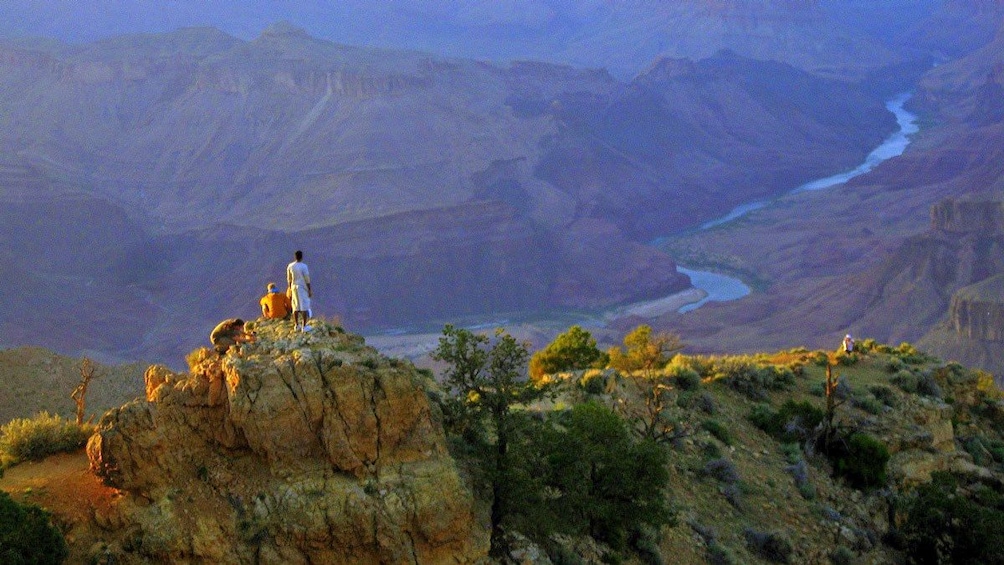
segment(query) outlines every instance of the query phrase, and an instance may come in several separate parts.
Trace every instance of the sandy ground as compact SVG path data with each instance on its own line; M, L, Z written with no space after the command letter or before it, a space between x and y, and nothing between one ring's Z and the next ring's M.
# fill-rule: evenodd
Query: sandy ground
M6 491L15 500L40 506L53 514L53 521L63 531L71 551L66 563L88 563L85 553L99 540L100 534L95 525L95 516L114 514L113 507L121 496L118 490L104 486L98 478L89 471L89 463L85 450L81 449L73 453L56 454L38 462L25 462L4 471L4 475L0 480L0 490Z
M654 300L639 302L615 309L602 316L605 321L610 322L620 318L631 316L646 318L652 318L678 311L681 307L701 300L706 297L708 293L702 289L692 288L681 292Z
M708 295L704 290L692 288L684 291L656 299L634 303L612 309L597 316L596 320L607 326L619 319L627 317L653 318L676 311L685 305L697 302ZM442 332L429 333L366 336L366 343L387 356L415 360L425 357L438 346ZM556 330L550 327L555 325L543 321L538 323L527 323L505 324L505 329L516 338L538 344L547 343L567 327Z

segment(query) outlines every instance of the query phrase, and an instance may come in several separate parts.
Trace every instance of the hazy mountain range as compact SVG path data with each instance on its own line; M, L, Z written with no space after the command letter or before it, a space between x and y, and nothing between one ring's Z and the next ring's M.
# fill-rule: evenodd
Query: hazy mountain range
M896 51L930 47L932 31L937 38L936 51L959 52L959 46L989 39L986 12L995 9L993 0L887 0L879 3L854 0L634 0L612 2L605 0L549 0L378 2L359 0L324 2L301 0L247 4L217 0L131 1L118 3L112 11L102 0L11 0L3 6L7 16L0 24L2 35L56 37L73 42L87 42L119 34L170 32L180 27L213 26L241 39L254 39L271 23L286 19L314 36L349 45L419 50L450 56L501 61L529 59L609 69L613 74L629 78L658 56L703 58L725 48L759 59L773 59L830 72L852 73L899 58ZM938 29L917 33L928 21L938 21Z
M174 362L206 338L191 332L230 315L254 316L265 281L280 280L293 249L303 248L316 278L318 314L335 314L358 331L503 312L599 307L673 292L687 286L672 257L647 245L653 238L684 231L745 201L776 196L808 180L853 167L896 126L883 101L925 75L915 103L943 125L914 144L929 149L904 175L964 177L972 168L937 151L945 139L960 152L977 107L993 123L993 98L975 96L991 82L1000 9L996 2L685 2L336 3L276 2L259 8L212 2L128 2L112 14L98 2L8 2L0 13L0 169L2 276L15 299L0 318L0 345L41 344L63 351ZM914 218L922 203L904 212L915 234L928 228ZM714 310L684 323L699 326ZM894 249L899 232L881 248ZM812 274L811 264L791 275Z

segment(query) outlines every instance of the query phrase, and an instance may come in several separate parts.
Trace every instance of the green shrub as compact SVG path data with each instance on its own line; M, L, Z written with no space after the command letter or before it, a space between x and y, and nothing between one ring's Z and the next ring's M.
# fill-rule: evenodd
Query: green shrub
M796 485L801 496L806 500L811 501L816 499L817 493L815 487L811 483L807 482Z
M632 546L641 562L647 565L665 565L665 561L662 556L659 546L658 531L652 528L642 528L632 541Z
M796 463L802 459L802 451L801 446L797 443L782 443L780 449L786 461L790 464Z
M771 411L769 407L762 405L756 406L749 416L750 421L756 426L781 442L790 443L802 442L809 438L812 432L823 420L823 411L806 401L798 402L788 399L777 412Z
M714 398L708 393L706 392L697 397L696 404L697 408L708 414L713 414L718 410Z
M906 516L900 532L909 561L920 565L950 563L1004 563L1004 499L1000 490L983 485L965 485L960 478L945 472L934 472L931 481L918 487L913 498L905 503Z
M785 390L795 383L795 372L789 367L760 363L749 357L731 356L721 358L719 363L715 367L715 378L723 380L727 386L753 400L767 400L769 392L774 391Z
M857 363L860 357L855 353L842 353L837 356L837 362L842 366L851 366Z
M88 425L79 426L74 422L43 411L31 419L15 419L0 428L0 466L7 467L27 460L39 460L55 453L73 451L84 446L93 431L93 427Z
M830 560L833 565L851 565L854 558L854 554L850 549L845 546L839 546L830 553Z
M707 553L706 557L709 565L733 565L736 561L729 549L718 542L715 541L707 545Z
M671 364L667 366L666 373L671 380L680 390L687 391L693 391L699 388L701 384L701 378L697 371L688 367Z
M849 483L857 488L870 488L884 485L887 478L887 464L890 457L888 449L878 440L864 433L854 433L844 442L837 442L837 446L829 454L834 466L836 474L847 479Z
M683 392L677 395L676 406L680 408L689 410L695 406L698 397L695 392Z
M711 477L720 482L728 484L733 484L739 481L740 477L737 469L732 462L724 458L708 461L705 465L703 471L704 475Z
M893 352L893 354L900 358L905 363L911 365L919 365L934 359L931 357L918 351L914 346L906 342L902 342Z
M886 405L876 398L870 395L859 394L852 396L851 401L852 405L870 414L877 415L882 413Z
M702 378L710 378L714 376L715 358L708 356L689 356L681 354L675 354L666 367L667 371L675 367L687 368L697 372Z
M898 404L898 400L895 393L890 387L883 385L873 385L867 388L871 394L885 405L891 407L896 407Z
M888 347L880 344L873 338L865 338L867 339L860 340L856 343L855 348L858 352L865 353L874 352L883 347Z
M820 351L816 351L813 355L811 361L816 365L822 367L826 367L829 363L829 356L826 352Z
M776 415L767 404L756 404L747 417L755 426L764 431L767 431Z
M720 458L722 457L722 451L717 442L707 441L709 442L702 443L701 448L702 454L705 461ZM700 468L695 468L695 471L700 471Z
M0 562L13 565L20 564L44 565L62 563L68 555L68 549L61 533L51 522L50 515L39 507L29 504L22 505L13 500L6 492L0 491Z
M893 356L889 357L885 364L885 370L889 373L894 374L902 371L907 368L906 364L903 360L898 357Z
M856 350L862 353L873 353L888 354L892 353L893 348L888 345L878 342L872 338L867 338L859 341L855 346Z
M810 395L818 397L825 397L825 383L821 381L811 384L808 390Z
M709 419L702 422L702 428L710 433L724 444L727 445L732 445L732 440L731 434L729 431L719 420Z
M542 350L538 351L531 357L529 369L531 377L534 381L540 381L545 375L604 366L609 361L606 355L597 348L596 341L589 332L584 330L579 325L573 325L564 333L560 334Z
M664 491L668 481L667 455L663 448L651 441L635 442L627 425L616 413L596 402L575 405L571 410L555 413L533 433L520 433L511 448L514 461L519 461L519 474L530 479L534 492L515 501L510 525L535 539L546 539L554 530L576 535L589 535L621 551L631 536L647 525L657 529L673 519Z
M1004 462L1004 444L1001 440L991 439L981 435L966 438L962 441L963 447L973 458L974 462L978 465L983 466L987 466L997 463Z
M604 393L607 388L607 377L602 373L591 373L582 377L579 382L580 388L589 395L599 395Z
M936 379L950 385L975 383L977 379L977 375L974 371L970 371L960 364L956 362L950 362L936 369L934 375Z
M766 560L776 563L789 563L793 549L791 542L783 534L762 532L747 527L744 531L744 536L747 546L752 553Z
M943 398L943 393L942 389L934 375L925 372L917 377L916 392L920 394L934 398Z
M905 392L910 393L917 393L918 376L906 369L902 369L895 373L891 378L891 382Z

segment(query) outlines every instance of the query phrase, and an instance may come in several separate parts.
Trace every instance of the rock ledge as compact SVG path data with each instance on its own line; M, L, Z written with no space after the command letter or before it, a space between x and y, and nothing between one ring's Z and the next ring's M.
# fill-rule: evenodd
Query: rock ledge
M445 446L445 436L425 393L428 381L409 364L383 357L358 337L319 320L311 333L293 333L289 322L260 321L257 328L258 340L218 357L208 349L192 352L190 374L177 374L159 365L146 371L146 397L106 413L87 447L92 469L108 485L126 492L110 516L98 517L99 521L132 532L115 552L123 563L144 561L238 563L473 563L487 554L487 534L474 526L473 500Z

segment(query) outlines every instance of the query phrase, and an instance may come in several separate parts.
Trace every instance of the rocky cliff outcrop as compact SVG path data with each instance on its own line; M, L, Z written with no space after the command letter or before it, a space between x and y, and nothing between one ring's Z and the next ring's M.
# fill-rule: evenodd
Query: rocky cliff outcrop
M879 335L875 329L893 319L896 328L892 335L895 340L916 341L920 347L942 358L954 360L1000 374L1004 368L999 353L999 343L1004 337L1004 208L1000 193L991 193L942 201L931 207L931 230L907 239L866 286L873 285L880 298L872 303L862 320L865 333Z
M970 339L997 342L1004 341L1004 275L999 275L961 289L954 294L950 306L950 323L955 332Z
M487 535L474 521L473 500L446 448L443 431L427 398L424 379L411 365L384 358L357 337L319 321L309 333L292 333L288 322L259 322L257 342L233 348L223 358L203 349L190 356L191 373L179 374L157 365L146 371L146 397L107 413L87 447L92 469L107 484L125 491L125 499L97 520L111 530L132 532L113 550L122 562L311 563L471 563L486 555Z
M948 199L931 207L932 229L955 233L968 233L984 235L1004 234L1004 201L989 199L974 200L964 199Z

